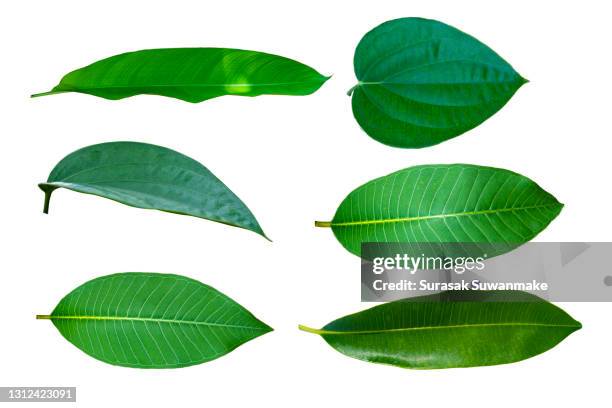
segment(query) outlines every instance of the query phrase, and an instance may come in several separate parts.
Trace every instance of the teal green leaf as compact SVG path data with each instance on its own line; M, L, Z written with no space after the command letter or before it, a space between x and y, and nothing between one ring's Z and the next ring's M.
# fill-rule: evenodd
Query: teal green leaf
M408 168L371 181L357 188L342 201L331 222L315 222L316 226L331 227L337 239L347 250L356 255L361 255L361 243L482 243L501 244L498 249L508 251L530 240L545 228L561 211L563 204L529 178L507 170L467 164L423 165Z
M50 319L65 339L92 357L110 364L138 368L176 368L199 364L219 358L243 344L272 330L239 304L213 288L195 280L180 275L148 273L119 273L94 279L78 287L62 299L50 315L38 315L37 319Z
M150 144L131 142L111 142L85 147L70 154L60 161L50 173L47 182L38 185L45 193L44 213L48 212L51 194L55 189L62 188L106 198L131 206L146 209L153 209L202 218L253 231L265 237L264 232L251 212L241 200L202 164L178 152L162 147Z
M71 72L64 76L58 85L48 92L33 95L38 96L68 92L78 92L115 100L141 94L150 94L171 97L194 103L225 95L256 96L264 94L281 95L309 95L318 90L329 77L325 77L310 67L288 58L261 52L224 48L176 48L174 49L155 49L130 52L110 57Z
M321 330L300 326L302 330L321 335L328 344L345 355L368 362L388 364L406 368L425 369L483 366L511 363L529 358L551 349L572 333L581 328L581 324L555 305L523 292L495 292L459 291L395 301L340 318L326 325Z
M419 148L438 144L476 127L502 108L520 87L527 82L503 59L487 46L468 34L438 21L419 18L403 18L383 23L365 35L358 45L354 57L354 69L359 82L352 90L352 106L354 115L358 123L369 136L387 145L406 148Z

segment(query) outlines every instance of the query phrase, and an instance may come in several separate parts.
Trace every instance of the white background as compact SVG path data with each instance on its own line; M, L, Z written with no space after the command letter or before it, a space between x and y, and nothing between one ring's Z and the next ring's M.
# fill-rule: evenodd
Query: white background
M344 250L328 229L314 229L314 219L328 220L347 193L368 180L414 164L463 162L508 168L532 178L567 205L559 217L536 239L542 241L601 241L610 240L610 86L612 29L607 1L506 2L476 1L261 1L4 1L0 4L1 72L0 164L2 176L0 282L0 386L77 386L80 407L138 406L442 406L446 404L475 407L558 406L608 406L612 304L561 304L584 328L547 353L516 364L481 368L417 371L367 363L340 355L316 336L296 330L298 322L318 327L337 317L372 306L360 303L359 259ZM355 83L352 67L353 50L364 33L388 19L410 16L433 17L466 31L492 47L531 82L520 89L506 107L477 129L438 146L419 150L394 149L371 140L355 123L345 91ZM90 358L63 339L49 321L35 321L35 313L47 313L72 289L95 276L124 271L174 272L196 278L228 294L276 329L213 362L176 370L140 370L111 366ZM191 46L232 47L265 51L294 58L334 77L312 96L221 97L198 105L156 96L139 96L116 102L74 93L29 100L28 94L49 90L67 72L105 57L130 50ZM80 147L115 140L135 140L162 145L182 152L205 164L251 208L273 244L251 232L195 218L129 208L104 199L63 190L54 193L50 215L42 215L43 194L36 186L62 157Z

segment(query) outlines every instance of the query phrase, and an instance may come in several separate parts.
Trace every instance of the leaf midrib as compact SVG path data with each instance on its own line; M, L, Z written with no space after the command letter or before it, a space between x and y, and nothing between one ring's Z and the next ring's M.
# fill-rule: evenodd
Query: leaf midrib
M227 83L207 84L189 83L185 84L181 83L175 84L135 84L100 86L85 86L65 84L59 84L58 87L62 89L62 86L76 90L99 90L110 89L141 88L161 88L184 87L193 87L197 88L214 87L252 87L275 86L288 86L306 84L324 82L329 78L322 76L320 78L304 81L270 83ZM59 92L65 92L70 91L60 89Z
M320 329L320 330L315 329L311 330L313 333L321 335L349 335L372 334L380 334L385 333L419 331L430 330L453 329L478 328L481 327L542 327L565 328L580 328L580 324L558 324L536 323L493 323L471 324L459 325L437 326L427 326L406 328L388 329L353 331L340 331Z
M208 173L201 173L193 169L188 168L176 163L166 163L158 161L159 162L145 162L123 163L115 163L90 167L79 170L60 179L60 178L52 180L48 179L47 183L61 182L70 183L69 179L71 179L77 176L91 172L95 172L98 170L110 168L110 169L114 169L122 167L138 167L155 166L161 168L177 168L183 171L192 173L200 177L212 175L209 170L202 166Z
M419 86L446 85L450 86L459 85L478 85L487 84L485 85L494 84L519 83L522 81L513 79L511 80L485 81L474 81L452 82L411 82L389 81L385 80L381 81L359 81L357 86L378 85L402 85Z
M88 320L111 321L134 321L173 324L171 323L180 324L185 324L209 326L215 327L238 328L256 330L266 330L266 328L249 326L235 325L204 322L170 319L147 318L143 317L132 317L110 316L88 316L68 315L64 316L53 315L49 316L49 320Z
M332 227L340 227L358 225L379 224L401 222L411 222L432 219L446 218L466 216L482 215L518 211L550 207L559 206L561 203L554 203L550 204L518 207L496 209L482 210L456 213L428 215L424 216L408 217L385 219L358 221L353 221L336 223L332 221L331 224Z

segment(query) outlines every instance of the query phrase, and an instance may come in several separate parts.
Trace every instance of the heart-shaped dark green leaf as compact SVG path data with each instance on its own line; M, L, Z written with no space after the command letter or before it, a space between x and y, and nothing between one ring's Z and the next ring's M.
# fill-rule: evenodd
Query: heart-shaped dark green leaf
M91 194L110 199L130 206L147 209L154 209L207 219L253 231L265 237L264 233L252 213L241 200L204 166L191 158L167 148L149 144L132 142L112 142L85 147L70 154L60 161L51 172L46 183L38 184L45 193L45 201L44 212L47 213L52 192L59 187L83 193Z
M418 18L403 18L384 23L366 34L358 45L354 58L354 67L359 83L352 91L352 105L355 118L368 135L385 144L398 147L417 148L434 145L459 135L477 126L498 111L526 81L504 60L492 50L473 37L441 22Z
M376 242L425 243L500 243L499 249L507 251L530 240L545 228L560 212L563 205L529 178L507 170L466 164L448 165L426 165L411 167L371 181L354 190L342 202L331 222L316 222L317 226L332 227L335 236L344 247L353 254L360 255L362 243Z
M194 365L213 360L226 354L244 343L273 330L234 301L211 287L189 278L177 275L148 273L120 273L97 278L78 287L62 299L50 315L38 315L38 319L51 319L54 325L67 340L92 357L114 365L141 368L174 368Z
M521 292L451 292L397 301L385 304L335 320L319 330L300 326L304 330L321 335L330 345L343 354L369 362L389 364L407 368L426 369L481 366L511 363L529 358L549 350L573 332L581 328L581 324L559 308L532 295Z
M115 100L141 94L151 94L171 97L194 103L225 95L257 96L264 94L287 95L306 95L316 92L329 77L323 76L313 69L301 63L284 57L260 52L225 48L179 48L175 49L154 49L125 53L107 58L69 73L51 91L34 95L38 96L68 92L78 92Z

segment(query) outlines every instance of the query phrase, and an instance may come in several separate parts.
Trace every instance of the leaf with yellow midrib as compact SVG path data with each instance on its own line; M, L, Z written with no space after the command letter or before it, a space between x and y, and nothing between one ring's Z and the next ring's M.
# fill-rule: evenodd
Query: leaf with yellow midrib
M189 366L213 360L226 354L242 344L273 330L230 298L211 287L192 279L171 274L137 273L119 273L94 279L78 287L62 299L50 315L38 315L37 319L50 319L65 338L87 354L99 360L115 365L139 368L173 368Z

